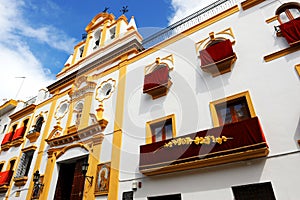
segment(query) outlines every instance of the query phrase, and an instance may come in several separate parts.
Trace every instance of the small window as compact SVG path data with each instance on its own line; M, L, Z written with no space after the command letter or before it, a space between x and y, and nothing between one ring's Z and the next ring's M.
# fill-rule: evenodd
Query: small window
M244 92L226 98L215 101L210 103L210 107L213 120L214 126L221 126L225 124L228 124L238 122L244 120L249 119L256 116L254 111L250 97L249 92Z
M114 27L109 30L110 34L110 39L114 39L116 35L116 27Z
M232 189L234 195L234 199L237 200L257 200L261 199L266 200L276 200L274 192L272 186L271 182L264 182L266 183L261 183L253 184L238 186L233 186Z
M34 150L30 150L30 151L23 152L17 171L16 177L18 178L22 177L27 176L30 168L34 152Z
M174 194L170 195L166 195L162 196L150 197L146 198L149 200L181 200L182 198L181 199L181 194Z
M175 115L171 115L169 116L155 120L148 122L147 123L147 143L152 143L162 141L176 137L175 126Z
M14 170L15 160L16 159L14 159L10 161L10 165L9 170L13 171Z
M44 119L41 115L37 120L34 128L36 132L40 132L42 127L43 121L44 123Z
M94 36L95 46L93 48L95 49L99 47L101 38L101 31L99 30L95 32Z
M82 58L83 57L84 47L85 46L83 46L79 48L79 57Z

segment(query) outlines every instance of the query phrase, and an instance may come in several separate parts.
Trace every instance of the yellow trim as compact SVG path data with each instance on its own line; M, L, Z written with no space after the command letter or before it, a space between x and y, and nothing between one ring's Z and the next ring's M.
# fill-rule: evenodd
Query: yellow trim
M58 95L54 95L52 99L52 103L50 107L48 116L46 122L45 129L44 127L44 132L42 135L41 133L42 137L40 144L38 153L33 171L39 170L43 156L44 152L44 149L46 144L45 140L49 132L50 126L54 117L54 114L56 106L57 101L59 97L67 93L69 91L66 91ZM30 177L30 183L27 195L26 200L30 200L32 195L33 185L32 177ZM44 179L46 180L45 185L43 190L42 195L46 193L47 195L48 193L49 192L45 189L48 188L51 183L51 178L49 179ZM48 166L45 168L51 167L53 166Z
M146 144L148 144L152 143L152 134L153 136L151 129L151 125L164 121L169 120L167 119L171 119L172 123L172 137L175 138L177 136L176 131L176 127L175 114L173 114L160 118L146 122Z
M106 40L106 36L108 28L107 29L108 23L108 22L107 20L104 24L103 28L102 29L101 36L100 40L101 38L99 46L102 47L100 46L104 46Z
M244 11L245 10L246 10L259 4L267 0L245 0L247 1L243 1L241 4L241 5Z
M108 195L108 199L114 200L118 200L119 180L120 157L122 141L122 137L123 131L122 132L123 122L124 113L125 97L126 80L127 64L127 55L121 59L119 73L117 94L116 109L114 127L113 142L112 146L111 163L111 173L109 186L110 190Z
M300 64L299 64L295 66L295 68L300 78Z
M264 60L267 62L271 61L273 60L284 56L295 52L299 50L300 50L300 44L294 46L290 46L286 48L273 53L266 56L264 56Z
M10 105L14 106L15 108L17 106L18 102L15 100L12 99L6 102L0 106L0 110L1 110Z
M33 145L30 146L25 148L24 147L21 151L22 153L33 150L34 152L37 148L37 146Z
M118 38L120 35L121 24L122 20L120 20L122 16L117 20L116 27L116 33L114 34L116 34L115 38Z
M71 122L72 122L73 115L74 111L73 113L74 109L74 101L71 101L69 107L68 117L67 119L66 126L64 127L70 127ZM63 135L67 134L68 129L66 128L65 128L63 134Z
M17 164L17 161L18 157L15 156L15 157L9 159L8 163L7 161L6 171L10 169L11 165L10 167L10 163L12 160L16 160L15 161L12 171L13 170L14 172Z
M270 23L274 21L276 21L278 16L276 15L266 20L266 23Z
M256 116L254 108L250 97L250 93L248 91L244 91L246 92L243 92L227 97L217 100L210 102L210 109L213 122L214 127L218 127L220 125L219 122L216 109L216 105L229 101L239 98L244 97L246 98L246 101L250 112L250 116L253 117L255 117Z
M93 100L93 93L87 93L85 96L82 112L82 117L81 115L80 123L78 129L79 130L84 128L88 126L91 109L92 104Z
M18 163L17 164L18 160L18 156L17 158L16 156L12 158L6 163L8 163L6 169L6 171L10 169L10 162L13 160L15 160L15 162L12 170L14 171L13 173L12 180L16 173L16 170L15 170ZM11 190L13 185L14 181L10 181L10 184L7 190L6 194L5 199L9 199L10 193Z
M57 151L56 159L57 159L61 156L67 151L70 149L78 147L82 148L89 152L89 149L87 147L86 148L84 144L80 143L77 143L73 144L63 147L64 148L60 150L62 151Z
M89 46L90 40L92 37L90 32L87 36L87 38L85 42L83 54L82 58L83 56L83 58L86 57Z
M71 66L74 65L74 64L76 60L76 58L78 51L79 48L77 46L74 51L73 58L72 59Z

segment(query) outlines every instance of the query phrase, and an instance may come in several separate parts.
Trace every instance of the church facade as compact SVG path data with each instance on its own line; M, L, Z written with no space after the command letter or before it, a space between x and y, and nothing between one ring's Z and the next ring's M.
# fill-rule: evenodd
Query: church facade
M210 5L147 38L141 37L133 16L129 20L124 14L117 18L111 13L103 12L96 15L86 27L86 36L74 47L74 51L58 74L56 81L45 89L41 89L36 97L26 102L11 100L0 106L0 137L1 141L0 168L0 199L28 200L32 199L113 200L155 200L234 199L238 200L257 199L298 199L300 192L297 187L298 183L300 131L300 2L255 0L219 0Z

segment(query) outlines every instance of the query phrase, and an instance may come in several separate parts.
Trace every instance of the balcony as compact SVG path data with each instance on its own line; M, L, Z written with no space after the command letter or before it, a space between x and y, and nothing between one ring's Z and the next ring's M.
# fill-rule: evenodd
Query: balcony
M1 150L5 151L9 149L10 147L10 143L12 139L13 135L13 132L10 132L5 134L1 144Z
M158 64L160 65L155 66L155 69L149 73L145 75L144 81L143 92L144 93L146 93L152 96L152 99L155 99L166 95L172 83L169 76L169 68L168 66L163 64Z
M6 192L8 190L9 186L13 173L13 171L9 170L8 171L0 172L0 193Z
M201 131L172 139L167 140L140 146L140 163L139 168L141 172L146 175L154 175L168 173L178 171L217 165L232 162L267 156L269 152L267 144L258 119L257 117L219 127Z

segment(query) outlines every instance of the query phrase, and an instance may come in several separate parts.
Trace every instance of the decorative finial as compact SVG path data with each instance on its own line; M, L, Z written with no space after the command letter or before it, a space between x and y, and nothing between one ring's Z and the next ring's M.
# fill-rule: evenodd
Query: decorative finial
M126 12L130 11L128 9L128 6L123 6L121 10L119 11L122 12L123 16Z
M108 13L107 12L109 8L110 7L105 7L103 11L104 13Z

